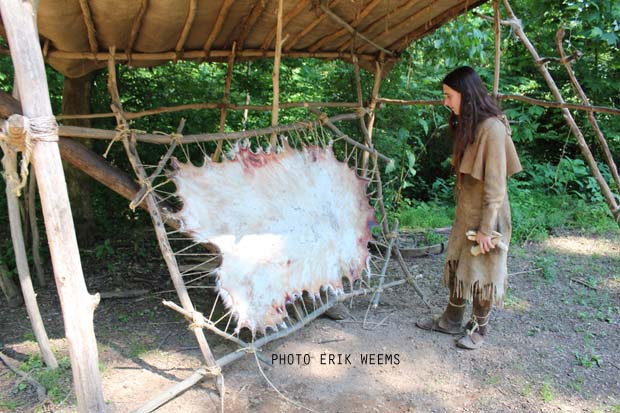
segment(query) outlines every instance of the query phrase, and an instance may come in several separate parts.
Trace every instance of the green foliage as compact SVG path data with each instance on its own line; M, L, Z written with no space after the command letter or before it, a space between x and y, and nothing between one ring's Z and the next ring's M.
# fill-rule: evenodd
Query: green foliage
M104 242L98 245L94 248L95 257L99 260L112 256L114 252L114 250L112 247L109 239L106 239Z
M552 382L548 379L546 379L542 384L540 389L540 393L541 397L544 402L548 403L554 400L556 396L555 395L555 390L554 390Z
M452 223L454 213L452 208L448 205L431 202L427 203L421 203L400 209L395 215L399 220L399 226L402 228L408 228L417 230L438 228L450 226Z
M574 354L577 361L578 365L588 368L595 365L600 367L602 362L601 357L593 353L583 353L575 352Z
M64 357L58 360L59 366L56 370L45 367L40 355L38 354L31 354L19 367L20 370L29 374L40 384L44 387L47 393L52 399L56 403L60 402L68 396L71 391L71 369L70 362L68 357ZM25 386L17 390L25 390L28 384L21 382Z

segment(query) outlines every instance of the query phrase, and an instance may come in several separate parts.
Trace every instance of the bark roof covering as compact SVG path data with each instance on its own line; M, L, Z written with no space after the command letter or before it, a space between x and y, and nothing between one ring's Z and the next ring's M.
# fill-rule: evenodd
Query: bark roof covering
M278 0L40 0L38 15L38 26L46 61L58 71L69 77L77 77L105 66L106 54L115 46L117 60L137 66L151 66L178 59L190 59L208 61L225 61L235 46L235 60L272 58L275 50ZM443 24L487 0L283 0L283 57L312 57L351 60L352 53L357 56L362 67L372 70L382 48L388 65L412 42L428 34ZM343 22L356 32L352 33Z

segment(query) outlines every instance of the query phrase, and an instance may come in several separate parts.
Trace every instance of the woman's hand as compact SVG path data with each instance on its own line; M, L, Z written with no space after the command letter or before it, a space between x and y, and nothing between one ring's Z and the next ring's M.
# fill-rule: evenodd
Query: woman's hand
M477 230L476 235L476 241L480 247L480 250L482 254L484 254L495 248L491 240L491 236L488 236Z

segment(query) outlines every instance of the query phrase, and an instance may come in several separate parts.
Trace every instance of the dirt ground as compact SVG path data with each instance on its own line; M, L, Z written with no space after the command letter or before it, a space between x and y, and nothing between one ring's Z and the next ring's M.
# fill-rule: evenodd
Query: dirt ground
M418 330L413 323L420 317L441 312L447 294L440 281L444 257L440 255L409 260L410 268L434 308L428 309L408 284L384 292L379 307L369 312L366 327L363 322L370 296L357 297L350 305L351 316L339 322L322 317L294 334L264 346L261 353L268 359L283 360L270 367L261 363L262 373L252 353L224 367L225 403L226 412L557 412L620 412L620 241L617 234L601 237L569 233L552 235L547 241L511 248L509 265L510 285L505 308L493 310L491 332L483 348L474 352L455 348L455 337ZM179 315L161 305L162 297L177 301L173 293L134 298L102 300L94 315L104 394L110 412L128 412L192 374L202 364L196 341ZM41 291L38 297L49 333L58 356L65 361L65 374L56 383L55 401L39 403L32 389L0 363L0 412L75 412L75 398L71 392L66 362L67 346L63 336L61 311L55 291ZM156 259L138 258L129 263L123 256L141 256L111 243L117 260L102 266L85 252L85 268L100 268L86 274L90 292L126 288L167 289L165 272ZM0 343L16 367L37 351L24 308L11 310L0 300ZM220 400L212 379L206 379L156 411L192 413L219 411ZM208 334L215 357L221 357L235 348Z

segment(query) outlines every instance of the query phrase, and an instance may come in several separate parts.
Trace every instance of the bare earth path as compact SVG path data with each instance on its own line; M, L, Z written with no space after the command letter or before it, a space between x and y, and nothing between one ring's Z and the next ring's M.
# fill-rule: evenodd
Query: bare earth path
M408 285L384 293L379 308L370 312L367 329L362 323L370 297L362 297L352 302L351 317L339 322L321 318L295 334L262 348L265 356L277 358L274 367L262 366L265 375L282 394L307 408L324 412L620 412L620 245L617 235L594 237L561 233L542 243L512 248L509 266L511 288L504 309L493 310L491 334L482 350L470 352L455 348L453 337L415 329L414 320L430 313ZM105 397L111 412L129 412L188 375L201 364L195 341L177 315L160 305L161 295L143 299L103 300L95 315ZM307 412L280 397L263 377L252 354L224 368L226 412ZM39 404L28 386L16 386L17 378L0 364L0 411L36 411L75 412L72 395L55 403ZM35 351L24 309L6 311L6 303L0 301L0 341L16 365ZM220 402L211 380L206 380L161 408L157 412L218 412ZM446 292L440 282L443 256L411 260L410 266L438 314L445 302ZM66 350L56 294L42 292L40 300L56 350L62 355ZM231 347L212 339L214 353L221 356Z

